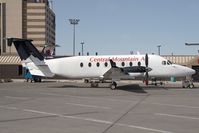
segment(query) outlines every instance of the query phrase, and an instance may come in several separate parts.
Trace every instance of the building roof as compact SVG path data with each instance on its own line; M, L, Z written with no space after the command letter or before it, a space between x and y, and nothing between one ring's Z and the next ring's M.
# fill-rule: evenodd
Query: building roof
M185 65L189 64L189 62L193 60L198 59L198 55L163 55L161 56L167 59L176 64Z
M174 63L182 65L187 65L191 63L191 64L195 62L197 62L198 65L199 61L199 56L197 55L163 55L163 57L173 62ZM14 65L12 64L17 65L21 65L21 61L19 56L15 55L9 56L11 55L3 55L1 56L0 57L0 64L7 64Z
M20 65L21 63L20 57L18 56L8 56L4 55L6 56L0 56L0 64L11 64Z

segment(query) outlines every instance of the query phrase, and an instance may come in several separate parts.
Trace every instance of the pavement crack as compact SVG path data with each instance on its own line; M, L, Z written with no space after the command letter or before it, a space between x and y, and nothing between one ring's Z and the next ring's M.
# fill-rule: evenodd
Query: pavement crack
M138 106L144 101L146 101L144 100L150 96L150 94L148 94L140 100L134 105L124 113L116 120L103 131L102 133L105 133L109 130L115 125L117 125L118 122L123 118L131 111L133 110Z
M94 111L92 112L84 112L80 113L68 114L61 114L64 116L75 116L89 114L93 114L98 113L100 112Z

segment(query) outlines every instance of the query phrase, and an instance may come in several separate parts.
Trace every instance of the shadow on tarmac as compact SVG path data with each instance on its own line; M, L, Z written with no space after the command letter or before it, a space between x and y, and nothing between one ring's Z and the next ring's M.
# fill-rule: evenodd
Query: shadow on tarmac
M125 91L137 93L148 93L144 90L143 86L142 88L139 84L130 84L126 85L119 85L116 89L116 90L120 90ZM98 87L92 87L88 84L79 84L73 85L75 84L71 84L69 85L53 86L49 87L52 88L94 88L92 89L97 88L95 89L100 88L98 89L103 88L105 88L109 90L110 90L110 89L109 85L105 84L102 85L101 83ZM112 91L114 91L113 89Z
M126 91L137 93L148 93L138 84L130 84L128 85L119 86L118 85L117 90L121 90Z

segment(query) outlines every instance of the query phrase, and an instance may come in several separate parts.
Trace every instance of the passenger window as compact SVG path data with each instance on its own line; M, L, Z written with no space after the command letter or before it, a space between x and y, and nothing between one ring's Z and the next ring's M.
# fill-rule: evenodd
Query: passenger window
M83 67L83 63L81 61L80 66L81 67Z
M96 65L98 68L100 65L100 63L98 61Z
M162 61L162 65L166 65L166 61Z
M131 63L130 61L129 66L132 67L133 65L132 61Z
M88 65L90 68L92 64L89 62Z
M121 64L124 68L125 64L123 61Z
M104 65L106 68L108 65L108 63L106 61Z

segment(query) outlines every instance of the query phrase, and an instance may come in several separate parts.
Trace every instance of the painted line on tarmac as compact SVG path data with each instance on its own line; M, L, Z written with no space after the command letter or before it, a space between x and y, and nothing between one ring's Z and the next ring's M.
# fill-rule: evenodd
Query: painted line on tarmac
M143 102L145 104L150 104L164 106L169 106L174 107L185 108L198 109L199 109L199 107L195 106L189 106L183 105L169 104L159 103L155 103Z
M23 109L23 111L28 112L42 114L56 116L60 116L57 114L51 113L40 111L27 109Z
M114 122L102 120L98 119L88 118L89 117L84 117L70 116L64 115L61 117L68 118L75 119L87 121L99 123L104 124L111 124Z
M23 109L23 111L27 111L29 112L43 114L47 115L51 115L60 117L65 118L75 119L87 121L99 123L104 124L113 124L113 122L109 121L102 120L98 119L96 119L85 117L70 116L59 114L50 113L46 112L40 111L35 110ZM120 123L116 123L115 125L125 127L134 128L144 130L156 132L163 133L173 133L168 131L156 129L150 128L139 126L124 124Z
M134 102L136 103L139 101L123 100L116 99L106 98L102 98L88 97L78 96L64 95L59 94L47 93L42 93L40 94L55 96L62 96L75 98L90 99L97 99L110 101L117 102L129 102L127 103L132 102L130 103ZM160 103L156 103L144 102L141 104L149 104L163 106L168 106L173 107L184 108L199 109L199 107L197 106L188 106L184 105L170 104Z
M27 100L29 98L23 97L18 97L8 96L4 96L5 98L14 99L23 100Z
M0 108L12 110L17 110L19 108L14 107L2 106L0 106Z
M99 123L104 124L113 124L113 122L109 121L102 120L98 119L96 119L85 117L81 117L75 116L65 115L53 113L46 112L42 111L27 109L22 109L14 107L0 106L0 108L10 109L14 110L13 109L22 111L27 112L29 112L39 114L54 116L57 116L62 118L66 118L80 120L86 121ZM162 133L174 133L172 132L171 132L163 130L156 129L144 127L141 126L131 125L120 123L116 123L115 125L123 127L134 128L142 130L157 132Z
M155 115L164 116L170 117L181 118L186 119L199 120L199 118L197 117L192 117L181 115L165 114L161 113L155 113Z
M93 108L106 109L111 109L113 108L102 106L96 106L83 104L71 103L65 103L65 104L77 106L86 107Z

